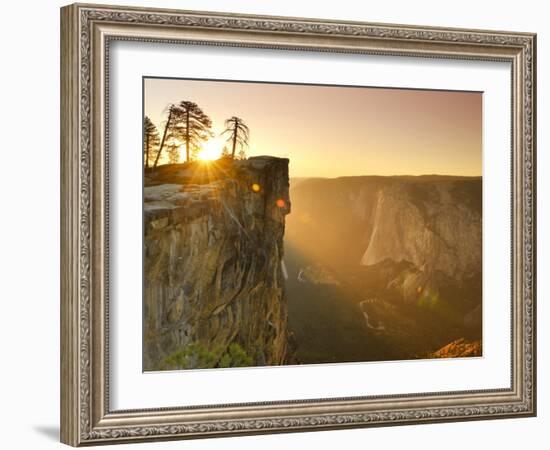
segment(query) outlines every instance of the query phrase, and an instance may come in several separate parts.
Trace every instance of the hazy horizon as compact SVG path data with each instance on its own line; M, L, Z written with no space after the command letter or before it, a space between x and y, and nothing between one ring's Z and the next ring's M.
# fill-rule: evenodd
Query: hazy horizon
M403 177L401 178L412 177L418 178L425 177L429 177L470 178L481 178L483 175L465 175L447 174L429 173L424 174L420 174L416 175L408 174L396 174L382 175L374 174L356 175L330 176L298 176L293 175L288 178L291 179L309 179L313 178L318 179L331 179L348 178L375 177Z
M166 118L166 106L186 99L197 103L212 120L215 137L208 143L209 147L221 150L224 141L218 136L223 130L224 120L234 115L242 118L250 127L250 145L246 152L249 157L267 155L289 158L290 178L335 178L355 176L482 176L482 93L474 92L418 90L409 89L289 84L149 78L144 78L144 112L162 132L162 123Z

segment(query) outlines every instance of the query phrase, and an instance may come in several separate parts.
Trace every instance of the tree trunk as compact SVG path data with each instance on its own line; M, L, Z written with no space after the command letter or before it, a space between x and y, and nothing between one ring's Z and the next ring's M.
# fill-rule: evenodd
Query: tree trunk
M236 144L238 128L238 121L235 121L235 125L233 134L232 153L232 158L233 160L235 156Z
M173 104L170 108L169 112L169 116L164 130L162 139L159 148L153 167L154 168L156 168L165 142L166 134L167 136L167 131L169 128L172 117L173 111Z
M190 160L190 149L189 147L190 143L190 139L189 120L189 110L187 110L186 113L186 161L189 162Z
M148 169L149 167L149 135L147 132L146 137L146 146L145 165L145 169Z

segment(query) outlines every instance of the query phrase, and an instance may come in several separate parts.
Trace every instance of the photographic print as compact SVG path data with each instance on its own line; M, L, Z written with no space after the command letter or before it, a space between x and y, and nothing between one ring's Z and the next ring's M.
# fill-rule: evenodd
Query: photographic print
M476 92L144 77L143 82L143 371L151 371L449 358L482 357L482 92Z

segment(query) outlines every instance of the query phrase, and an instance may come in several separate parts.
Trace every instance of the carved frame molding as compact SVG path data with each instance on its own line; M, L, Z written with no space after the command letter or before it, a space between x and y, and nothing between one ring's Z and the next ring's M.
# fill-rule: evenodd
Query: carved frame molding
M299 431L491 418L531 416L536 415L535 256L536 210L535 131L536 38L534 34L303 19L76 4L61 9L61 204L61 292L61 441L74 446L134 441ZM108 206L108 75L109 43L113 40L125 40L317 51L505 61L510 62L512 70L512 260L512 386L508 389L326 399L150 410L114 411L109 410L108 365Z

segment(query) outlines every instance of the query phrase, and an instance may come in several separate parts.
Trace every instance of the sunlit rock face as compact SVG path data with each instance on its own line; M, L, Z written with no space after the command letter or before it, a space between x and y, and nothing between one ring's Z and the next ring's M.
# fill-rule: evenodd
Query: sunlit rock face
M291 190L295 213L290 217L287 238L299 244L307 253L316 255L324 262L330 261L334 268L357 265L368 267L387 263L406 264L406 269L389 281L388 287L400 291L404 299L411 301L428 292L437 292L441 283L459 283L481 275L482 241L482 214L481 177L422 176L418 177L399 176L391 177L366 176L329 179L313 179L299 180Z
M197 344L215 357L222 355L232 343L237 343L252 360L252 365L277 365L285 363L288 356L287 306L282 266L285 217L290 211L288 160L270 157L256 157L236 162L230 174L209 183L197 184L164 184L144 188L144 340L144 370L155 370L170 354L191 344Z
M477 357L482 355L482 346L481 341L470 341L462 338L448 344L440 349L428 355L431 358L446 358L469 357Z
M461 194L459 182L450 183L441 182L428 184L395 183L377 191L375 200L371 206L373 216L372 225L366 250L361 259L361 265L372 265L388 259L395 261L408 261L424 272L433 272L438 271L447 276L459 280L472 275L480 269L481 259L481 211L472 207L472 199Z

